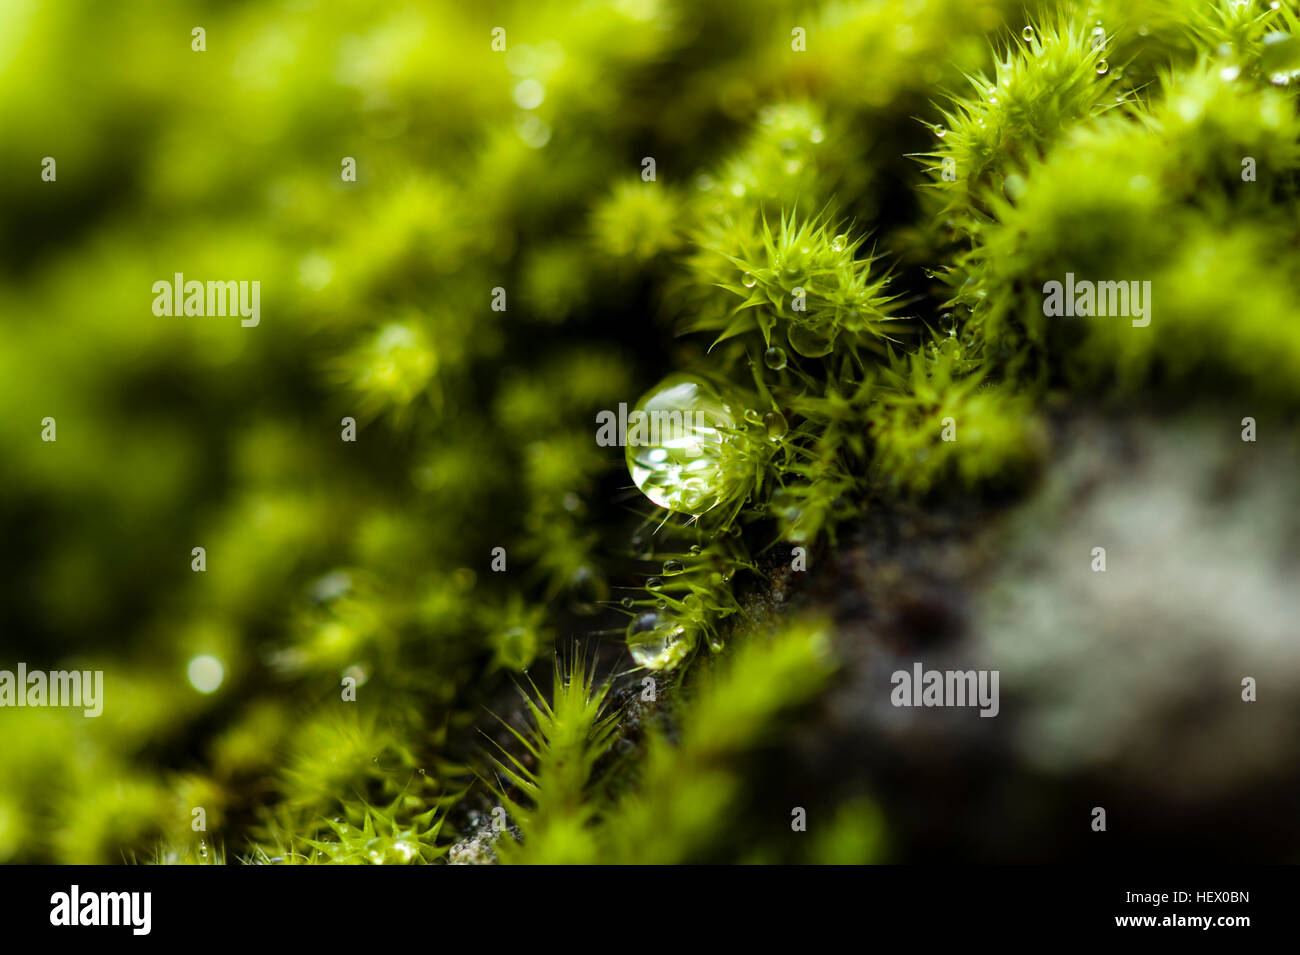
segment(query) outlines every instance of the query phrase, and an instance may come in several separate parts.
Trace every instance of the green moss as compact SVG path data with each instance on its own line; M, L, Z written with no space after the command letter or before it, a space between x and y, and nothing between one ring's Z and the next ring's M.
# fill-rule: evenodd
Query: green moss
M345 3L296 13L292 30L263 11L182 3L162 19L127 9L110 17L68 0L17 17L0 95L9 123L0 160L18 170L59 143L60 180L36 193L30 174L0 176L6 254L0 289L9 345L0 355L0 471L15 562L0 581L17 658L92 658L111 672L103 722L10 712L0 757L0 861L200 861L188 809L207 807L211 860L438 862L485 788L467 777L483 703L570 634L593 631L640 652L564 674L526 704L535 725L502 754L497 792L519 829L500 843L505 862L877 858L888 844L870 799L850 799L807 847L729 845L723 834L753 785L745 755L779 735L779 715L816 692L829 673L822 626L794 620L771 638L750 612L775 545L830 545L861 514L919 495L969 497L1014 487L1050 463L1042 409L1052 402L1195 398L1204 386L1293 409L1300 401L1298 234L1300 20L1292 3L1174 0L1014 3L997 0L850 3L510 4L500 8ZM710 382L731 414L711 509L672 514L640 495L624 472L624 451L594 443L595 417L675 373ZM147 315L149 283L171 273L264 280L261 327ZM1045 315L1044 284L1065 278L1151 282L1151 325ZM174 45L201 12L233 73ZM185 676L197 655L220 658L225 682L203 695ZM624 699L648 671L665 702ZM340 150L359 158L357 183L336 178ZM58 443L36 440L45 415L58 418ZM208 549L208 571L189 572L194 545ZM358 419L357 442L339 441L341 418ZM490 49L491 28L505 24L507 51ZM339 694L346 675L359 680L355 704Z

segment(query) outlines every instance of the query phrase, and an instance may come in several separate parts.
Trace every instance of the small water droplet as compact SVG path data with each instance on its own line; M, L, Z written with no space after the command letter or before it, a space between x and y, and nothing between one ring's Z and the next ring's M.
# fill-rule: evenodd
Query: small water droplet
M664 561L663 568L663 573L666 577L680 574L685 571L685 566L680 560L672 559Z
M1032 40L1034 36L1034 29L1030 26L1026 25L1022 31L1022 37L1027 41Z
M1222 67L1220 72L1220 76L1223 81L1230 82L1236 80L1240 74L1240 67L1233 65Z
M199 855L204 858L206 858L208 854L208 848L205 841L201 840L198 849Z
M764 357L764 363L770 369L779 371L785 368L787 364L787 356L784 350L776 345L765 350Z
M763 418L768 440L772 442L778 442L785 437L788 431L788 424L784 416L778 411L769 411Z
M742 285L747 288L753 288L757 283L757 278L753 273L747 272L742 275Z
M708 638L708 643L709 647L712 652L720 652L724 649L725 645L724 641L721 635L715 632L710 634Z
M1105 75L1109 70L1109 64L1105 59L1098 61L1096 68L1097 75Z
M418 769L419 775L423 776L427 776L427 770L422 767Z
M621 599L620 604L626 609L632 609L635 605L635 600L629 596Z
M810 132L809 137L810 141L815 144L821 143L824 139L824 131L819 127L814 127Z
M946 127L942 125L936 125L933 130L936 137L942 139L946 137L947 131Z
M762 420L762 415L755 409L749 408L744 411L743 416L746 422L752 425L758 425Z
M698 544L692 544L689 549L689 553L695 556L699 555L703 552L703 548Z
M831 242L831 249L836 252L841 252L846 249L848 242L848 237L845 233L834 236ZM941 132L939 135L943 135Z
M662 579L656 576L648 578L645 585L648 590L657 591L662 588L664 583Z

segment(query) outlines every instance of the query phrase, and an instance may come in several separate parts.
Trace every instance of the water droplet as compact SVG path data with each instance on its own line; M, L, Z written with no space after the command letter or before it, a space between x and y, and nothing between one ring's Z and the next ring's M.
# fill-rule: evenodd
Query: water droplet
M646 613L638 617L628 628L627 643L630 653L638 665L652 670L674 665L682 659L690 649L690 641L686 640L686 629L672 620L666 620L653 613Z
M1096 71L1098 75L1105 75L1109 70L1109 65L1107 61L1103 59L1104 60L1099 60L1096 66Z
M680 574L685 571L685 566L680 560L672 559L664 561L663 568L663 573L666 577Z
M1022 37L1027 41L1033 39L1034 35L1034 29L1030 26L1026 25L1022 31Z
M621 599L620 604L626 609L632 609L635 605L635 600L629 596Z
M747 272L742 275L742 285L747 288L753 288L757 283L757 278L753 273Z
M419 775L423 776L427 776L427 770L422 767L418 769Z
M819 127L814 127L810 132L809 137L810 141L815 144L821 143L824 139L824 131Z
M695 515L711 509L735 489L736 482L744 479L746 472L735 434L736 424L731 411L714 388L702 379L681 374L669 376L643 397L629 417L626 453L627 467L636 486L659 507Z
M208 848L205 841L201 840L198 847L198 851L200 856L204 858L208 857Z
M648 578L645 585L648 590L657 591L661 589L664 583L662 579L656 576Z
M762 419L761 414L755 409L750 408L745 410L743 416L746 422L752 425L756 425L760 423Z
M947 131L946 127L942 125L936 125L933 130L936 137L941 139L946 137Z
M787 356L785 351L781 347L773 346L765 350L764 357L764 364L770 369L779 371L785 368L787 364Z
M841 252L846 249L848 242L848 237L845 233L834 236L831 242L831 249L836 252Z
M700 544L695 544L690 546L689 553L696 556L700 555L704 551Z
M832 351L834 346L834 337L801 325L791 325L787 333L787 338L794 351L805 357L814 358L824 356Z
M1223 81L1230 82L1236 80L1240 74L1240 67L1233 65L1222 67L1220 72L1220 76Z
M788 431L788 424L784 416L778 411L769 411L763 418L768 440L772 442L778 442L785 437Z

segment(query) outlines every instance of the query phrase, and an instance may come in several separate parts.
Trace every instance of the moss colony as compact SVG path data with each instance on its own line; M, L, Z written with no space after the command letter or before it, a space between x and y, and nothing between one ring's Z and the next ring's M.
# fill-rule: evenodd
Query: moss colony
M1094 654L1082 590L1045 590L1113 538L1052 536L1060 515L1144 513L1106 480L1120 472L1170 481L1248 417L1273 446L1293 444L1300 393L1300 19L1293 4L1243 0L704 2L512 3L501 8L356 1L338 4L8 4L0 37L4 241L0 394L6 571L0 578L6 665L104 671L103 716L47 707L0 710L0 861L484 862L869 861L983 853L978 777L940 773L973 753L1005 778L1069 779L1110 770L1136 729L1095 717L1116 684ZM918 737L889 706L890 669L952 664L1002 670L1002 693L1025 700L989 721L959 710ZM174 277L260 283L259 320L151 311L154 283ZM1055 804L1086 835L1092 791L1069 796L1044 782L1022 823L1029 844ZM1295 515L1293 462L1280 456L1244 517ZM1154 726L1187 702L1155 678L1122 690ZM918 640L954 615L992 622L971 643L928 654ZM1140 578L1177 548L1133 533L1127 567L1086 581ZM1075 460L1122 432L1151 453L1140 468ZM1267 759L1234 775L1179 777L1189 793L1219 795L1254 786ZM1205 656L1138 645L1125 646L1139 669L1153 653L1189 680ZM1226 667L1226 699L1253 672ZM1296 538L1278 529L1274 553L1294 555ZM1060 639L1019 639L1030 620ZM1004 831L1004 857L1033 855Z

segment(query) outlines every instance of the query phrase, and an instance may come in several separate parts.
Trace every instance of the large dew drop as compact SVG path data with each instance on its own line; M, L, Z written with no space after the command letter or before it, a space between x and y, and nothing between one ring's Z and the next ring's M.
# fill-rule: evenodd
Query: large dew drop
M736 423L731 410L714 388L702 379L681 374L670 376L644 396L627 419L626 458L631 477L639 489L657 505L670 510L693 515L702 514L719 504L728 485L728 469L735 467L730 442Z
M648 612L640 615L629 625L627 639L628 650L637 664L647 669L656 670L674 666L684 658L694 645L694 640L685 628L673 620L664 618L657 614Z

